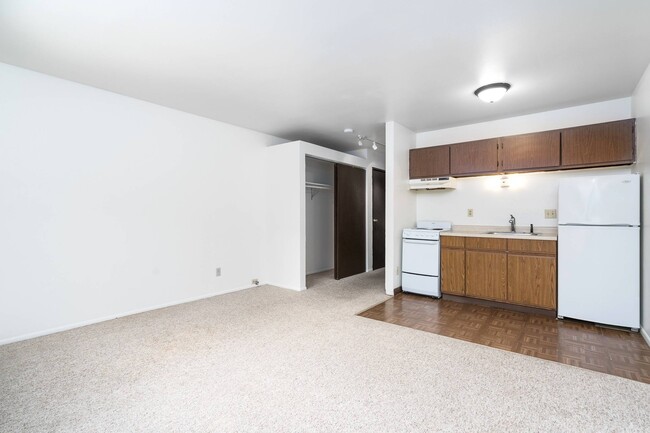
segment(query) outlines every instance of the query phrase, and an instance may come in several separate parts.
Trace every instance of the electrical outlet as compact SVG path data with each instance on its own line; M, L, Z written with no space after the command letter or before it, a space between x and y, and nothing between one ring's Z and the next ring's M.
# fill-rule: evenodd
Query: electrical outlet
M467 211L467 217L473 217L474 213L473 209L472 208L468 208Z
M400 275L400 268L398 265L396 268L396 275Z
M257 279L252 279L252 281L251 281L253 285L257 285L255 286L259 285L259 280Z
M216 276L219 277L221 276L221 269L222 268L218 267L216 269Z
M556 219L557 217L557 210L555 209L545 209L545 219Z

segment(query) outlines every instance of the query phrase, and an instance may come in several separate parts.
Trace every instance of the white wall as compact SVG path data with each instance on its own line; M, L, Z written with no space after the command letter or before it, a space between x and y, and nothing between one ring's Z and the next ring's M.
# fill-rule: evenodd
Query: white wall
M380 162L365 159L355 156L301 141L296 141L270 147L266 150L268 163L266 196L268 213L265 217L268 228L264 244L263 280L269 284L295 290L306 290L306 196L305 192L306 170L306 156L336 163L342 163L370 170L374 167L385 168ZM372 184L366 183L366 195L370 194ZM369 225L371 216L367 208L366 220ZM371 251L367 251L367 264L370 259Z
M634 169L628 166L617 168L606 168L557 172L518 174L508 176L510 184L510 188L500 188L500 176L488 176L457 179L457 190L417 191L417 220L449 220L455 225L508 226L508 221L511 214L515 216L518 227L526 231L531 223L536 227L557 227L557 219L546 219L544 213L545 209L558 209L558 188L560 179L568 177L589 176L603 174L629 173ZM473 208L473 217L468 217L466 211Z
M414 226L416 221L416 197L415 192L409 190L409 177L408 173L409 157L409 149L414 148L416 143L416 134L396 122L392 121L386 123L386 264L385 289L387 294L393 295L394 289L401 286L401 237L402 229Z
M306 197L305 201L306 205L306 274L310 274L332 269L334 265L334 194L333 189L317 189L311 190L305 189ZM333 163L310 158L306 158L306 181L334 186L334 165Z
M511 188L499 188L499 176L488 176L462 179L458 179L458 188L454 191L422 191L417 193L417 219L438 219L449 220L456 225L493 225L504 226L508 225L509 214L514 214L518 225L527 226L532 223L536 226L557 226L557 219L544 219L544 209L557 209L557 191L559 180L565 177L592 175L596 173L628 173L635 167L610 168L547 173L534 173L509 175ZM540 113L416 134L417 147L425 147L478 139L496 137L625 119L632 117L631 98L624 98L615 100ZM473 208L474 217L467 217L467 208Z
M300 269L304 268L305 264L301 233L301 227L304 227L304 218L301 218L304 200L304 166L304 155L301 160L300 142L292 142L281 145L266 148L265 185L258 186L265 191L265 199L260 205L259 215L265 226L262 267L262 279L264 283L270 284L280 287L301 290L304 284Z
M648 223L650 219L650 186L648 182L650 175L650 67L649 65L637 86L633 95L633 114L636 118L637 166L642 175L642 216L642 324L644 336L650 344L650 269L650 232Z
M282 142L281 139L0 63L0 339L0 344L135 312L243 288L261 275L259 251L263 234L264 193L257 176L265 167L265 147ZM215 267L222 267L222 277L215 277Z
M564 128L569 127L631 118L631 97L619 99L550 111L455 127L418 133L416 139L416 147L425 147L473 140Z

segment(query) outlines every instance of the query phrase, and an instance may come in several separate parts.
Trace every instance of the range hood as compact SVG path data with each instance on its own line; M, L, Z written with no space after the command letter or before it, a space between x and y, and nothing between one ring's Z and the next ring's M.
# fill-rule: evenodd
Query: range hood
M451 190L456 189L456 179L452 177L440 177L436 178L431 178L411 179L409 182L409 189L414 190L439 190L444 189Z

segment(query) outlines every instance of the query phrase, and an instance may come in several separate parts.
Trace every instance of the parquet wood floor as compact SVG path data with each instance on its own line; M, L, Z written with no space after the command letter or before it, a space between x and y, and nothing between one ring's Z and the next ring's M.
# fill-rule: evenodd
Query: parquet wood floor
M599 327L594 324L566 319L561 321L551 317L459 302L442 299L438 300L413 294L399 293L389 300L359 314L361 316L484 345L618 376L650 384L650 348L638 333Z

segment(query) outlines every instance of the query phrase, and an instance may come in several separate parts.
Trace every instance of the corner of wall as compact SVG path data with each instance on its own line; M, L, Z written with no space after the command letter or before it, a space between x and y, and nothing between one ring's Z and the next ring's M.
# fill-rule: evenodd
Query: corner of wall
M386 123L386 265L385 290L388 295L393 295L394 289L401 286L401 232L403 228L414 226L416 219L416 196L408 187L408 167L409 149L414 148L416 143L416 134L398 123L392 121Z
M641 289L641 312L642 326L641 333L650 346L650 275L643 271L650 268L650 253L647 249L650 244L650 234L647 223L650 218L650 187L644 179L650 179L650 64L637 85L632 97L632 114L636 119L637 163L636 167L642 176L642 228L641 251L642 262Z

